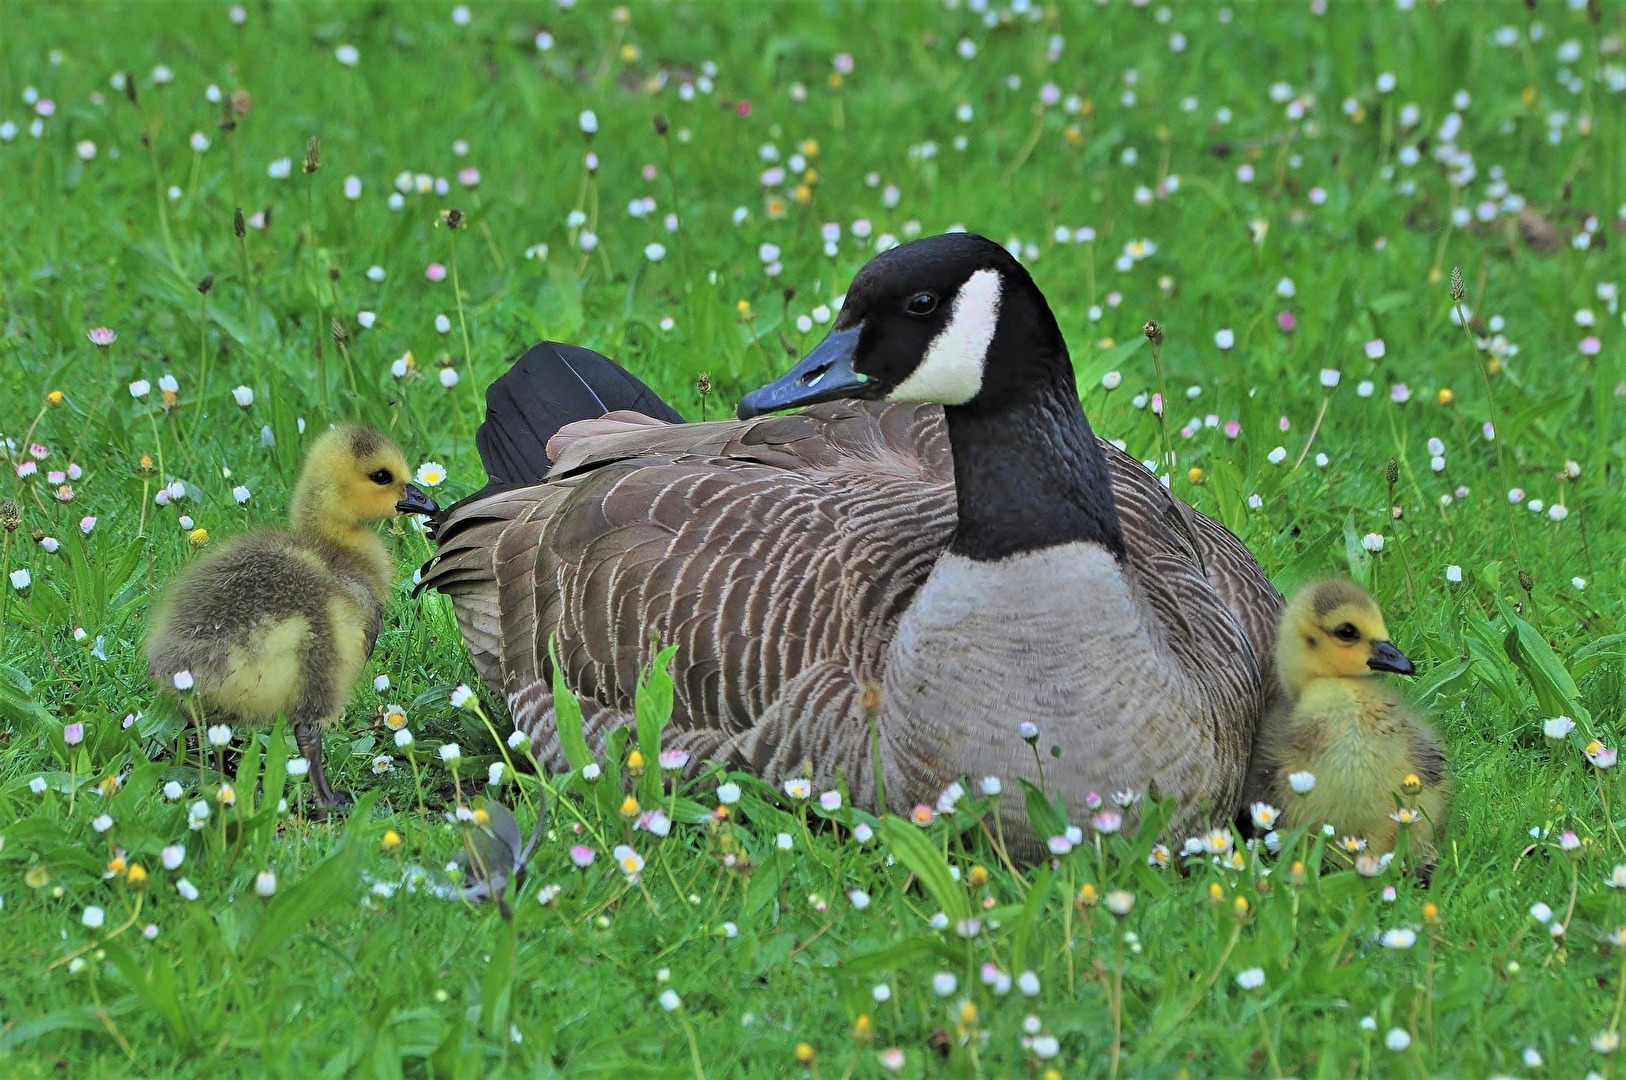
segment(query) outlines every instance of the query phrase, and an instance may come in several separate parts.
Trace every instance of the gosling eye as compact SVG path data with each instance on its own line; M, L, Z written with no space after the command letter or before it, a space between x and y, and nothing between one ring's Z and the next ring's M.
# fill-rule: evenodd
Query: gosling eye
M915 295L907 302L906 309L909 314L919 317L929 315L936 309L938 302L937 297L930 293L923 292Z
M369 473L369 479L375 483L382 486L392 483L394 479L392 472L386 468L382 468Z
M1359 641L1361 636L1357 628L1352 623L1343 623L1332 631L1335 637L1346 643L1353 643Z

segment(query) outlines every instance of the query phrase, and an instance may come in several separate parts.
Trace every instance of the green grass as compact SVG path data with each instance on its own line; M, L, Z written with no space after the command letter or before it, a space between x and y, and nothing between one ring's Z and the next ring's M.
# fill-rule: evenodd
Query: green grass
M1625 855L1620 774L1587 765L1586 737L1616 745L1623 717L1623 335L1618 305L1598 288L1622 279L1624 191L1620 6L1484 4L1331 0L1330 9L1155 2L984 22L959 4L639 6L623 21L603 5L478 5L463 27L447 5L251 4L240 28L219 5L0 5L0 118L22 129L0 145L1 430L14 441L0 489L22 508L0 568L32 577L0 598L0 1053L6 1075L792 1076L804 1041L820 1077L882 1075L881 1049L900 1048L907 1076L1172 1075L1528 1075L1527 1047L1557 1076L1615 1069L1593 1040L1621 1029L1626 953L1608 944L1626 903L1604 880ZM636 886L612 867L625 754L606 755L600 780L552 779L542 847L502 913L371 885L444 864L466 841L445 812L478 801L502 746L449 692L475 679L445 602L410 598L407 576L430 548L402 524L388 529L402 576L371 671L326 749L334 779L366 795L344 823L277 809L291 739L240 731L225 762L238 798L189 831L186 808L220 782L174 754L182 724L145 679L139 646L153 594L194 552L182 514L216 538L280 517L306 431L352 417L389 429L415 460L445 463L444 500L484 482L472 441L484 387L536 339L577 341L617 357L691 417L718 416L819 338L797 320L838 296L879 239L959 225L1018 243L1068 335L1092 423L1145 459L1172 442L1174 491L1235 529L1284 589L1319 573L1347 573L1373 586L1452 752L1458 794L1442 862L1427 892L1393 871L1373 880L1310 857L1302 883L1262 851L1237 872L1194 858L1184 874L1147 867L1148 828L1013 876L966 811L921 830L792 799L749 778L727 824L706 826L721 776L661 794L679 821L669 837L634 836L647 865ZM1460 190L1434 155L1458 89L1472 93L1455 139L1478 173ZM805 205L759 175L800 151L815 172ZM530 829L539 783L524 767L497 793ZM385 201L403 170L448 178L451 191ZM985 964L1038 976L1036 997L984 985ZM1526 204L1457 228L1451 213L1507 194ZM410 761L380 719L393 701L416 736ZM596 111L598 174L584 170L580 110ZM929 922L989 904L975 938ZM150 875L144 891L106 869L117 849ZM1448 278L1460 266L1471 326L1454 323ZM1580 725L1563 743L1543 739L1541 720L1563 713ZM249 104L226 131L209 85ZM35 139L27 86L56 105ZM15 475L31 441L49 449L36 477ZM1477 342L1500 333L1519 350L1495 363ZM1140 327L1162 323L1161 382ZM1413 948L1383 948L1375 934L1416 928ZM67 504L45 474L79 465ZM1143 239L1156 251L1121 272L1119 254ZM1270 90L1314 98L1301 121ZM1127 916L1086 899L1131 893ZM457 784L435 748L460 743ZM589 871L570 864L575 843L599 850ZM840 223L839 253L823 254L823 223ZM1087 227L1094 242L1056 242L1055 229ZM1141 397L1164 390L1166 430ZM1026 813L1020 792L1004 793L1001 817ZM683 99L710 60L715 86ZM1547 903L1562 938L1527 913ZM109 80L133 72L134 103ZM155 505L170 478L186 497ZM1037 105L1049 79L1065 100Z

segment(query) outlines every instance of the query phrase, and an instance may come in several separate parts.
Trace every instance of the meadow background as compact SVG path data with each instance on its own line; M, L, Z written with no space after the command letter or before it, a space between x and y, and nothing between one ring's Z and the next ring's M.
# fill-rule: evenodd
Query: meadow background
M0 456L0 1060L7 1075L746 1076L1615 1075L1626 986L1626 796L1613 760L1626 706L1622 469L1626 373L1619 291L1626 243L1626 16L1617 1L1210 3L599 4L0 4ZM716 417L818 340L847 281L877 249L957 225L1009 242L1057 309L1095 428L1165 469L1176 492L1236 530L1283 589L1322 573L1350 574L1374 588L1451 750L1459 795L1433 886L1320 858L1323 836L1282 836L1282 854L1213 834L1183 857L1180 838L1113 831L1112 813L971 791L924 829L716 772L676 790L651 760L633 777L629 743L545 787L505 745L501 702L454 708L453 689L475 680L445 601L410 597L411 574L431 548L407 521L387 526L400 577L370 674L325 745L330 776L364 796L347 820L310 815L285 732L235 732L205 767L145 678L139 646L155 590L208 542L282 516L305 436L352 417L390 430L446 502L484 483L473 443L485 386L535 340L575 341L617 357L691 418ZM513 807L525 833L545 805L541 847L501 910L437 897L446 861L485 829L466 820L489 796ZM997 808L1078 840L1049 866L1008 868L986 830ZM646 694L647 741L662 711L658 676ZM628 793L670 823L620 814ZM1141 327L1163 326L1160 373Z

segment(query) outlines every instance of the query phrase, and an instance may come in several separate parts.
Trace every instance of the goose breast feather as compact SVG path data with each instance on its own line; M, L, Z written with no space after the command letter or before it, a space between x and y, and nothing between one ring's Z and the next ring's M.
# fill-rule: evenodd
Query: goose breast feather
M437 531L438 556L422 585L448 594L483 680L503 695L542 760L562 765L553 718L548 640L555 635L566 681L581 701L591 743L630 718L634 687L656 644L678 646L672 744L774 774L793 772L808 757L825 777L838 767L869 790L867 740L831 737L833 729L852 725L862 687L881 683L884 662L900 620L949 544L957 520L948 442L940 406L840 401L786 416L676 426L625 412L566 426L548 444L554 468L543 483L494 491L454 508ZM1172 497L1138 461L1102 441L1127 547L1126 576L1141 583L1162 621L1174 664L1198 668L1203 630L1184 621L1208 608L1161 601L1182 589L1212 592L1219 618L1231 617L1250 651L1248 679L1220 681L1220 694L1257 696L1276 683L1270 669L1279 598L1241 542L1222 526ZM856 748L829 759L832 746Z

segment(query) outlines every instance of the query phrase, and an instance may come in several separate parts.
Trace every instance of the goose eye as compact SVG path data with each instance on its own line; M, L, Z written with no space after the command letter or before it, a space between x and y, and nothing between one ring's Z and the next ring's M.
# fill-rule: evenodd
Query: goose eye
M934 311L938 302L936 297L929 293L919 293L912 297L908 302L906 306L908 312L913 315L918 316L928 315Z
M1338 639L1345 642L1357 642L1360 638L1360 633L1354 625L1349 623L1345 623L1337 627L1333 632Z
M378 469L369 474L369 479L379 485L386 485L391 483L394 479L390 469Z

